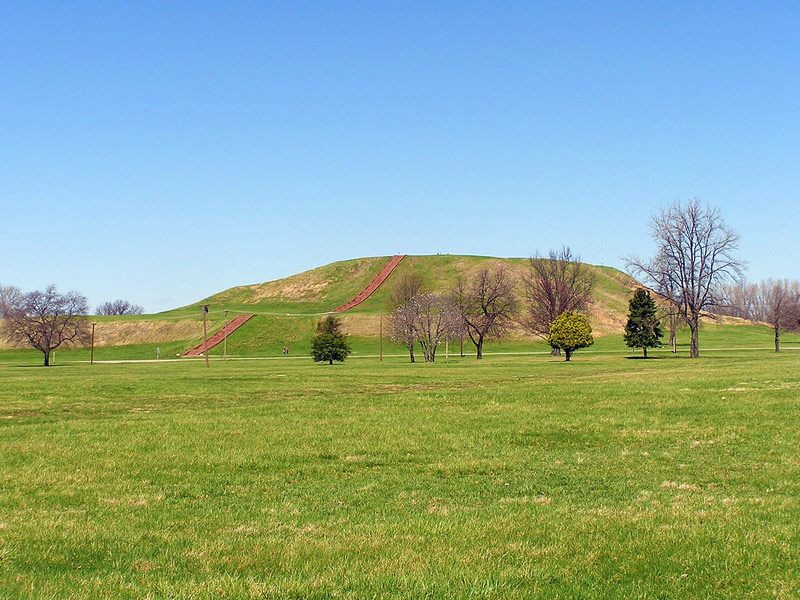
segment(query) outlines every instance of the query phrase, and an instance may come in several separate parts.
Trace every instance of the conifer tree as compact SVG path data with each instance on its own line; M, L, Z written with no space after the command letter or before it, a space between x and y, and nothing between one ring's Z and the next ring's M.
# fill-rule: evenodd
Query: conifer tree
M658 347L661 343L660 339L662 334L657 313L657 306L649 291L639 288L629 302L629 313L624 335L624 339L627 345L632 348L642 348L644 357L647 358L647 347Z

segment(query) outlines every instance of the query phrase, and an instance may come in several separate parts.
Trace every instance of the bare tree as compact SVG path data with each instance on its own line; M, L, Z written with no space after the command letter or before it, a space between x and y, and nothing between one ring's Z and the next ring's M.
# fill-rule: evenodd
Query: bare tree
M416 340L416 317L414 308L409 302L398 307L389 317L389 323L392 341L404 345L409 352L411 364L415 362L414 347Z
M453 304L459 316L464 329L476 348L478 360L482 359L483 342L488 338L501 338L513 324L517 311L518 303L515 291L515 282L510 274L501 263L493 269L485 265L467 279L459 278L452 291Z
M6 286L0 285L0 319L5 318L18 309L22 299L22 293L19 288L12 286Z
M774 329L774 344L776 353L780 351L780 331L797 330L800 326L800 283L796 281L766 279L757 284L742 282L720 286L719 295L722 299L721 306L714 308L717 314L735 316L750 320L769 324Z
M648 285L666 290L671 294L670 301L676 307L678 314L686 320L691 332L690 357L699 357L699 329L701 312L715 306L718 300L715 293L723 283L740 279L744 263L734 255L738 247L739 236L724 223L718 209L702 206L698 198L683 204L679 200L651 220L651 235L658 246L656 254L652 259L646 261L633 256L627 259L628 268L645 279Z
M418 342L423 354L425 362L434 362L437 348L443 337L459 333L461 321L449 298L441 295L426 293L421 293L412 297L390 315L389 321L392 332L392 340L397 343L401 343L408 349L411 363L415 362L414 347Z
M415 324L416 336L422 350L425 362L435 362L436 349L443 337L458 331L460 319L450 299L441 295L433 294L420 294L411 300L410 305L415 314Z
M119 299L112 302L110 301L104 303L97 307L96 312L97 315L138 315L143 314L144 310L141 306L132 304L126 300Z
M10 340L20 346L30 346L42 352L44 356L44 366L49 366L51 352L62 345L78 345L86 342L89 334L89 322L85 315L88 311L88 304L86 298L76 292L69 292L63 295L58 293L55 285L51 285L44 292L36 291L23 295L17 308L4 319L4 327Z
M797 330L800 325L800 284L796 281L781 280L775 281L768 279L760 282L758 286L758 299L757 318L771 325L774 331L774 342L775 352L780 352L780 342L779 338L781 330Z
M422 275L417 272L403 273L392 287L389 296L387 304L390 311L395 311L400 307L408 304L415 297L425 291L424 281Z
M529 268L523 277L526 303L523 324L535 334L545 339L549 336L551 326L554 320L566 311L585 312L591 302L595 276L588 266L580 262L580 257L573 257L569 247L565 246L558 252L551 250L547 259L538 255L530 259ZM560 355L560 349L553 348L552 355Z
M749 320L759 320L759 285L748 283L744 281L734 283L728 283L721 285L717 293L719 299L715 310L716 314L738 317Z

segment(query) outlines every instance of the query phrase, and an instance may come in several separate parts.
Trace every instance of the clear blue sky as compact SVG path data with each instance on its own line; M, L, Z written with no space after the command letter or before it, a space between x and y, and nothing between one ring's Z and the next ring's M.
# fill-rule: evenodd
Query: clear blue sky
M31 290L52 283L87 294L92 306L121 296L153 312L186 304L231 286L266 281L337 260L373 255L454 253L523 257L567 244L588 262L623 267L622 255L653 253L646 222L662 204L697 196L721 209L726 221L741 233L741 256L750 262L748 278L799 277L798 220L800 193L800 4L789 3L521 3L403 2L175 2L3 2L0 8L0 202L3 230L0 282Z

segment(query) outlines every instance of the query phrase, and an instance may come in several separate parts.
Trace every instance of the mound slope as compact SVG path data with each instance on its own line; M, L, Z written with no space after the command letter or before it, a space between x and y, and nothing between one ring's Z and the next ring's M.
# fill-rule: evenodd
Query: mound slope
M333 311L357 297L393 259L387 256L340 261L284 278L263 283L234 287L201 300L194 304L158 315L168 317L200 315L200 307L207 303L218 321L221 311L226 309L235 314L253 314L265 317L296 317L302 315L314 316ZM372 323L378 319L357 319L359 315L376 317L385 311L392 285L405 274L416 273L421 275L427 288L432 292L445 293L451 288L459 277L465 277L485 264L504 264L520 281L527 268L528 259L451 255L435 255L417 256L409 255L397 263L381 285L360 303L347 309L348 321L359 334L371 336ZM624 325L629 294L636 282L627 275L611 267L588 265L596 277L594 300L588 312L597 335L620 334ZM518 293L522 294L521 282Z

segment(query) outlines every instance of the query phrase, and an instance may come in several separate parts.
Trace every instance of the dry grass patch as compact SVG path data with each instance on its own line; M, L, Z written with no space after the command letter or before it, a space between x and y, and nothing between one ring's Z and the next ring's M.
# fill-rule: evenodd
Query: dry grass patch
M188 319L179 321L104 321L97 324L95 332L95 346L115 346L154 343L163 343L178 340L189 340L203 335L202 321Z

